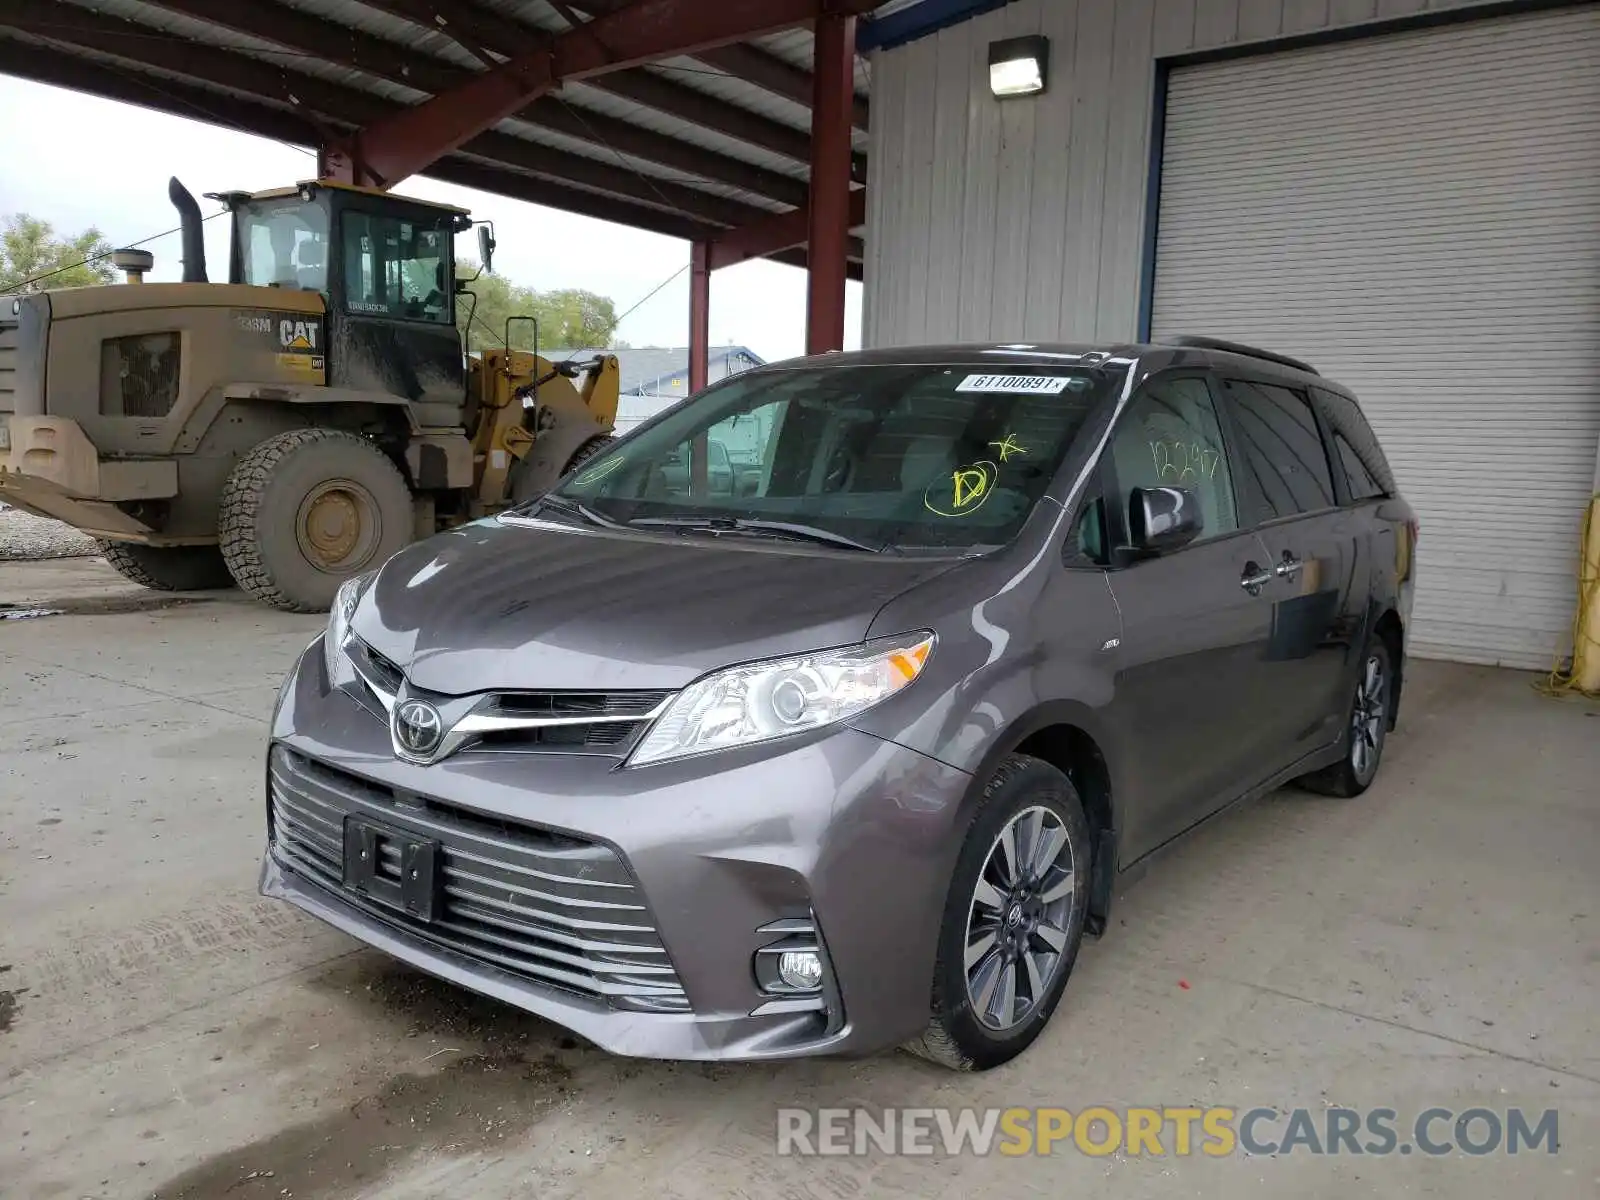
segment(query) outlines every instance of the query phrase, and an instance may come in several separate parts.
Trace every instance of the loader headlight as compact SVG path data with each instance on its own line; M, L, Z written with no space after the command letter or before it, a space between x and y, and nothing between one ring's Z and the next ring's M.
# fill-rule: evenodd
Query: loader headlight
M330 682L336 687L353 677L345 652L345 646L350 636L350 622L361 598L376 575L375 570L351 578L339 586L331 607L329 622L324 635L323 648L326 673Z
M761 742L847 720L910 685L922 671L937 640L932 632L920 631L854 646L731 667L700 679L676 695L628 760L631 767L710 751Z

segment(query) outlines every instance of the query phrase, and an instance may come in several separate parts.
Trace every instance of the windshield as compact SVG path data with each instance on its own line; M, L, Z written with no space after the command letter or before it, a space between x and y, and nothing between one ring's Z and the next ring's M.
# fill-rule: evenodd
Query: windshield
M691 399L640 430L563 482L554 493L614 522L648 524L664 518L702 518L709 522L781 522L808 526L881 547L973 549L1002 545L1014 537L1048 486L1079 429L1109 384L1104 371L1027 367L1004 372L991 363L968 366L864 365L759 372L740 376Z
M236 210L235 227L243 284L326 292L328 279L327 263L328 215L325 205L292 197L283 200L245 203Z

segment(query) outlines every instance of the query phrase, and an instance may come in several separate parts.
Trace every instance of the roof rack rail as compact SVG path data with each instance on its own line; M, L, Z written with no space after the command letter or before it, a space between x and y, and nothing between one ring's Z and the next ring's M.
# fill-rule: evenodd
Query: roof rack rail
M1163 339L1168 345L1225 352L1272 362L1314 375L1321 375L1316 368L1303 360L1238 343L1216 338L1184 335Z

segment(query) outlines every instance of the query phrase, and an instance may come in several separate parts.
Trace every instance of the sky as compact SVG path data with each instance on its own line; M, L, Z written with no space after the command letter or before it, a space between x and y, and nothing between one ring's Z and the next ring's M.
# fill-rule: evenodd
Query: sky
M22 212L49 222L64 236L97 226L113 246L124 246L178 224L166 194L168 177L176 175L194 194L284 186L314 176L315 160L309 151L279 142L40 84L0 75L0 111L21 118L0 122L0 216ZM688 262L688 242L425 178L413 178L395 191L464 207L496 224L495 270L517 284L544 290L577 286L610 297L623 313ZM804 345L805 275L798 268L757 260L712 274L711 343L744 345L769 362L801 353ZM616 336L636 346L687 344L688 287L686 271L621 323ZM143 246L156 256L151 282L181 277L179 239L175 233ZM227 267L228 221L207 221L207 259L212 278ZM861 286L847 284L846 350L859 346ZM459 256L476 258L475 241L470 233L457 240ZM202 214L216 211L217 204L201 199Z

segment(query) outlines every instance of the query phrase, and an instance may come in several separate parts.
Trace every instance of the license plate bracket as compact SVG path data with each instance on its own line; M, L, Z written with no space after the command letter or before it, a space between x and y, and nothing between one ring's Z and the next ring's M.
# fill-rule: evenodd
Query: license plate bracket
M348 889L371 900L422 921L431 922L437 917L441 890L438 884L438 869L441 856L438 842L405 830L359 816L347 816L344 825L343 884Z

